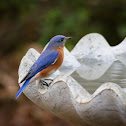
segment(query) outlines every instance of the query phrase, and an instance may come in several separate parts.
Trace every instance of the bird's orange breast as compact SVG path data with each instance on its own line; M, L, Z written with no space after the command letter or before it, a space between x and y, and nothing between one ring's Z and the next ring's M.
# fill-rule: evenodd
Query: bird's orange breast
M54 64L51 65L46 68L37 74L36 79L49 77L53 72L54 72L62 65L64 56L64 52L63 48L65 47L61 47L57 49L56 49L59 53L58 57Z

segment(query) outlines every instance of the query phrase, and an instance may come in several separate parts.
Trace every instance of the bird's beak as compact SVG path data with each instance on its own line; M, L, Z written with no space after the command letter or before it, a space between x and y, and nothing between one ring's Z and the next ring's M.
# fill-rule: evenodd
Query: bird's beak
M65 37L66 40L68 40L72 38L73 37Z

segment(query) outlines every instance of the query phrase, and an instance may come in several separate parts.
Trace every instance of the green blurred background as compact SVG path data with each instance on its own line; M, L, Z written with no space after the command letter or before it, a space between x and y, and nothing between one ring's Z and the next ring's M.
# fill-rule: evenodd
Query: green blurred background
M73 125L60 119L51 114L51 113L44 110L35 105L22 94L18 100L15 100L15 95L18 89L18 75L17 71L21 59L28 49L32 47L36 49L40 52L44 46L50 39L52 37L58 34L62 34L67 36L71 36L74 38L66 44L67 48L71 50L81 37L88 33L97 32L103 35L111 45L116 45L122 41L126 35L126 0L75 0L77 1L69 0L1 0L0 3L0 126L55 126L71 126Z

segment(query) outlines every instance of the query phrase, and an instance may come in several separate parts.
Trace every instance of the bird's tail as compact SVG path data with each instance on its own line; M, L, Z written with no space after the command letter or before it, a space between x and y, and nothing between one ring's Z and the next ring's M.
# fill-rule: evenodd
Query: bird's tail
M26 87L29 83L31 79L30 77L29 79L27 79L20 89L18 91L16 95L16 99L17 99Z

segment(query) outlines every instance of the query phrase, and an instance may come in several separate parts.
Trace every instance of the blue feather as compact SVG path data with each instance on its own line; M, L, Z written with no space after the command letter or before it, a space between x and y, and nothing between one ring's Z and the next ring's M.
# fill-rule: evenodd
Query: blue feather
M57 58L59 54L59 52L57 51L52 51L54 52L50 52L47 56L43 57L42 53L40 56L34 64L30 70L30 74L23 85L19 90L16 95L16 99L17 99L26 87L29 83L33 76L34 76L39 72L46 68L54 62Z
M18 98L25 88L29 83L31 79L30 77L29 79L27 79L20 89L18 91L16 95L16 100Z
M59 54L59 52L57 51L55 51L51 52L46 56L44 58L42 54L44 54L43 52L34 64L30 70L30 71L31 75L30 73L29 77L33 77L35 75L39 72L41 71L53 63L57 58Z

